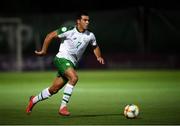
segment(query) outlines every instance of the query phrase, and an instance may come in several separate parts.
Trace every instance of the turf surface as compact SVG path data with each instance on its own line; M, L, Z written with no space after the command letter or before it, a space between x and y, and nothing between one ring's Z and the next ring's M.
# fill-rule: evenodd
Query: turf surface
M159 71L147 70L138 71L132 70L124 70L120 71L78 71L79 81L75 88L69 103L69 109L71 113L71 116L65 117L58 115L58 108L60 104L63 90L60 90L57 94L46 100L38 103L33 110L32 115L26 115L25 110L30 95L36 95L43 89L50 86L56 74L54 71L50 72L35 72L13 73L0 73L0 124L7 125L7 124L28 125L32 124L43 125L51 124L55 125L59 124L66 125L92 125L96 124L103 125L138 124L180 124L180 71L167 71L163 70ZM132 103L137 104L140 108L140 116L136 119L126 119L123 115L123 110L125 105Z

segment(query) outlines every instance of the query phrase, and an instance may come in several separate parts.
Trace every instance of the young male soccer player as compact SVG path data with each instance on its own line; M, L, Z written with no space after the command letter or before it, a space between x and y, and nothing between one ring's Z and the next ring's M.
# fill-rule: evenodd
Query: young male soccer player
M65 116L71 115L67 108L67 103L68 103L73 91L73 89L76 84L78 80L78 76L76 72L75 68L82 55L86 48L88 44L90 44L94 47L93 50L98 62L101 64L104 64L104 60L102 57L100 49L96 41L95 35L91 32L87 30L89 23L89 17L87 13L86 12L82 12L77 15L76 22L76 26L71 30L67 31L63 33L60 32L61 29L58 29L49 33L45 38L42 48L40 51L35 51L36 54L40 56L45 55L47 52L48 47L52 40L52 39L56 38L60 38L62 41L60 44L59 52L57 54L54 59L54 65L58 68L58 72L57 76L50 87L46 88L39 93L38 95L30 97L29 103L26 109L27 114L31 113L32 109L36 103L37 104L40 101L44 100L55 94L64 86L65 86L62 100L61 104L59 108L59 114Z

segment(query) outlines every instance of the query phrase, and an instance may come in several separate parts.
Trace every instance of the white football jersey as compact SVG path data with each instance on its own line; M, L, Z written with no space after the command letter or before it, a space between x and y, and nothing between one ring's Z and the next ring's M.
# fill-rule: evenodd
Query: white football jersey
M89 43L93 46L96 46L97 44L96 39L93 33L87 30L84 32L79 32L76 27L71 30L65 32L58 35L59 38L61 38L61 43L59 49L59 51L56 56L60 58L64 58L69 60L76 66L79 60L81 59L82 55L84 52Z

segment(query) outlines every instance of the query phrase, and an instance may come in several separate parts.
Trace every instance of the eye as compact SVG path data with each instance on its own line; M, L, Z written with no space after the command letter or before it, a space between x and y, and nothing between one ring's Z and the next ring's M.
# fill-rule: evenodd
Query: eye
M87 19L83 20L86 21L90 21Z

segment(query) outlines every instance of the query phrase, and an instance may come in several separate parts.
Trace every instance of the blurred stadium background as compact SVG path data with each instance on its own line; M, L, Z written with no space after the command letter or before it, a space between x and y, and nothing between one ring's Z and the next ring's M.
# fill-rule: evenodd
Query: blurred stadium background
M47 57L38 57L34 55L34 50L41 48L44 39L47 33L60 27L67 26L72 26L74 23L74 16L76 12L82 9L87 10L91 17L90 29L95 33L98 42L102 50L103 55L107 63L103 66L99 65L94 59L95 59L91 52L87 51L79 65L79 69L106 69L143 68L147 69L152 68L159 69L163 68L172 69L180 69L179 43L180 39L180 24L179 26L180 18L180 14L179 7L174 3L168 3L159 1L153 2L148 1L144 2L138 1L127 1L118 3L114 1L111 2L89 1L84 2L80 0L75 2L72 1L68 2L55 1L47 4L42 1L37 2L33 1L18 1L13 1L9 5L7 1L2 4L0 14L0 71L15 71L38 70L47 70L52 69L52 59L57 52L59 43L54 41L50 46Z

